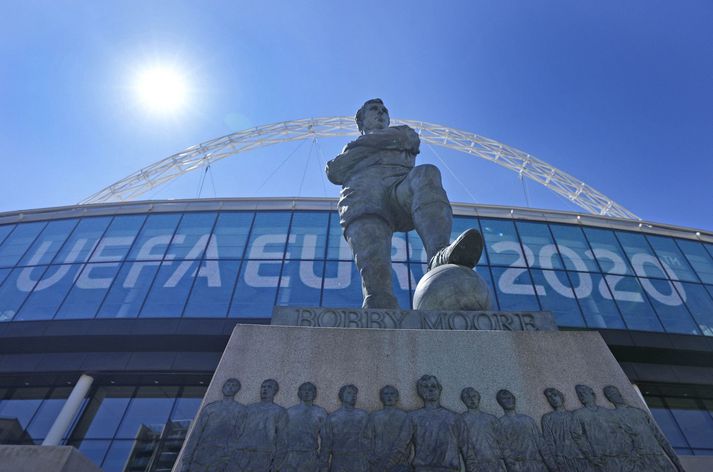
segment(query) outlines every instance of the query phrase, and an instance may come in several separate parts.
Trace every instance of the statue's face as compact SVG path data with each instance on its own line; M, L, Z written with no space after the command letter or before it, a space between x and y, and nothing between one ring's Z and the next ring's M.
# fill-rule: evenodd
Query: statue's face
M516 405L516 400L513 394L509 391L505 390L498 393L496 398L498 402L504 410L514 410Z
M237 379L231 378L226 381L223 386L222 389L223 394L228 397L232 397L236 395L241 388L241 384Z
M424 401L429 402L439 401L441 392L438 384L435 379L429 379L423 382L419 382L418 387L418 394Z
M548 401L553 408L558 408L564 404L564 400L562 394L558 391L554 389L548 389L545 391L545 395Z
M305 383L300 386L298 392L298 396L301 400L305 402L309 402L313 401L316 397L316 389L313 384Z
M461 399L468 409L476 409L479 407L480 399L480 395L476 390L471 388L467 388L462 392Z
M394 406L398 403L399 397L399 393L397 389L392 387L387 387L382 390L381 395L381 400L384 406L391 407L389 406Z
M260 391L260 396L261 400L272 400L276 394L278 388L276 383L272 380L266 380L261 384Z
M342 402L347 405L354 406L355 406L357 399L357 391L353 388L346 388L343 393L342 398Z
M575 390L579 399L582 404L587 405L593 404L595 401L595 394L593 390L589 387L584 385L576 385Z
M612 386L606 386L603 391L606 398L612 403L616 405L620 405L625 403L622 396L620 392L616 387Z
M390 123L389 113L387 109L384 105L377 103L370 103L364 111L362 128L366 132L388 128Z

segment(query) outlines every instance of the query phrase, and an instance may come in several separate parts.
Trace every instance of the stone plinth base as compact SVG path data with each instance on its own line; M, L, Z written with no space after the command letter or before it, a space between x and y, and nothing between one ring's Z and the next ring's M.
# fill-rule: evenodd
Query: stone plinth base
M386 385L394 386L400 393L398 408L407 411L419 410L424 404L417 394L417 380L426 374L436 376L441 385L440 404L456 414L466 411L460 395L464 388L472 387L481 394L480 409L499 418L504 412L495 397L499 390L506 389L514 395L517 413L530 416L517 421L533 421L539 431L542 417L553 410L543 392L547 388L554 388L563 393L565 410L573 411L582 407L575 390L575 385L582 384L591 388L601 409L596 414L604 421L619 421L610 418L613 405L604 398L603 387L616 386L626 403L644 412L646 408L598 332L552 331L460 331L401 329L317 328L286 326L237 325L234 330L203 402L203 406L223 399L223 386L229 378L237 378L243 386L233 398L248 410L229 399L236 391L232 389L225 403L214 403L209 409L214 418L219 408L227 415L236 410L235 422L244 424L248 430L274 424L271 428L287 428L284 416L271 405L259 405L261 385L266 379L274 379L280 385L274 403L287 409L299 404L298 387L305 382L312 382L318 390L315 403L331 414L342 406L338 394L341 387L353 383L358 389L356 408L372 412L382 409L379 392ZM270 423L260 420L262 413L271 415ZM236 451L226 451L226 458ZM247 411L245 418L239 411ZM180 461L174 471L180 470Z
M100 472L102 470L76 449L70 446L36 446L0 445L0 472Z

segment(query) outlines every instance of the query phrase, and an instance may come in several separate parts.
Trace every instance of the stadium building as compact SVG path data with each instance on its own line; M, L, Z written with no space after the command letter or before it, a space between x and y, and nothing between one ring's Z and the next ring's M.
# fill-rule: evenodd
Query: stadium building
M209 161L253 147L276 134L285 140L355 133L350 117L284 123L240 133L186 150L108 188L83 205L0 214L0 444L72 444L108 472L170 470L235 323L269 323L273 305L353 307L361 305L360 280L338 222L335 199L210 199L110 202L135 198L146 183L176 176ZM582 213L454 203L454 235L471 226L481 229L487 248L476 270L489 284L494 308L505 310L549 310L561 329L598 329L632 383L637 386L662 430L680 455L713 455L713 233L639 220L585 185L564 181L565 174L528 155L477 136L422 123L406 122L437 144L476 149L469 151L513 168L561 193L589 211ZM409 308L412 293L425 268L425 253L417 234L401 233L394 235L392 250L394 287L402 308ZM70 400L74 406L65 416L58 413ZM450 136L441 142L438 133Z

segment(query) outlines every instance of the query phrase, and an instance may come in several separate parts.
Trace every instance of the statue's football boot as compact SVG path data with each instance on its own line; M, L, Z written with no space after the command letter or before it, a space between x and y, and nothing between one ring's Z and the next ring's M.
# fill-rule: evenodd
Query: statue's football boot
M472 269L480 259L484 246L484 242L481 233L475 229L468 229L459 236L454 242L438 251L430 260L428 266L429 271L439 266L447 264L454 264L464 266Z

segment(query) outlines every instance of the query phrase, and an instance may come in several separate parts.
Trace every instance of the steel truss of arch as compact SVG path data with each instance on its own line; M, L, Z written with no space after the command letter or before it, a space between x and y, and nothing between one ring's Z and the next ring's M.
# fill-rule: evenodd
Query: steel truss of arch
M319 137L334 137L359 135L353 117L325 117L293 120L255 127L199 144L156 162L103 189L80 203L84 204L133 200L148 191L180 176L224 158L264 146ZM524 152L493 140L472 133L422 121L393 119L391 125L408 125L418 132L423 142L451 149L482 158L504 167L541 184L592 214L632 219L639 219L636 215L580 180Z

